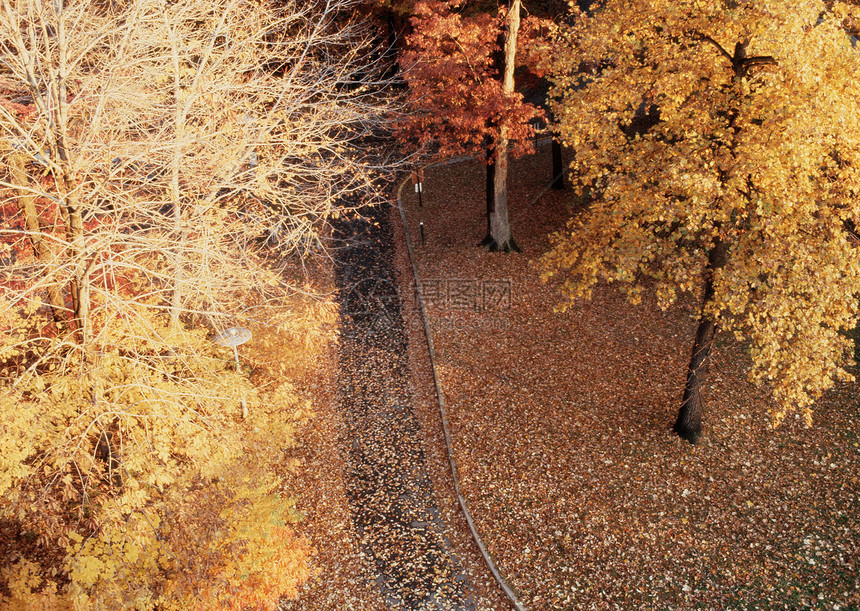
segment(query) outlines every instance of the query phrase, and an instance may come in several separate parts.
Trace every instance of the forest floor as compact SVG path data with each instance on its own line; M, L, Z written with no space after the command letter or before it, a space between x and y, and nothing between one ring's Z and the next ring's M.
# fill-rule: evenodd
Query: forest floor
M694 297L662 312L651 298L634 307L612 286L599 287L591 301L577 303L565 313L553 312L560 299L556 284L542 284L534 261L550 248L548 234L561 229L582 204L572 191L546 191L551 175L549 148L511 164L509 195L513 233L523 252L516 255L488 253L475 246L486 235L483 165L474 161L427 169L421 207L412 188L402 190L412 244L420 245L419 222L424 223L425 245L417 247L419 274L429 312L464 494L485 543L528 609L745 609L860 609L860 400L857 383L838 385L817 403L811 428L793 418L772 429L769 392L746 381L751 362L742 344L721 336L713 353L704 436L695 447L670 433L682 394L697 310Z
M447 467L436 459L427 464L425 446L435 445L426 438L427 431L438 431L438 423L414 412L413 371L409 368L407 342L398 289L389 206L366 209L366 218L340 222L332 243L334 277L317 280L335 290L340 309L338 342L318 376L318 384L304 390L314 390L315 415L304 423L301 473L288 483L306 516L299 528L311 539L318 553L314 561L314 576L302 589L297 600L283 601L282 610L390 609L467 611L505 608L505 601L469 537L464 518L458 512Z
M671 434L695 327L696 304L693 298L662 312L649 297L634 307L612 286L598 288L593 299L557 314L558 287L541 283L534 261L549 248L548 234L562 228L581 202L572 191L546 191L551 172L548 148L512 164L508 191L514 235L524 252L512 255L485 252L476 246L486 233L483 166L473 161L427 169L421 208L411 188L403 189L408 229L417 251L419 272L429 312L463 492L486 546L527 609L859 609L860 605L860 405L857 384L839 384L817 403L812 427L793 417L775 429L771 428L769 392L746 381L750 363L743 346L731 338L719 337L713 355L703 438L695 447ZM366 562L356 545L344 489L343 452L336 448L346 426L324 379L319 380L318 412L306 434L299 504L307 512L306 528L319 552L316 577L286 609L381 609L379 591L367 580ZM403 311L409 335L408 351L414 410L423 432L428 471L446 523L458 523L420 318L403 240L394 226ZM424 223L425 243L421 245L418 222Z

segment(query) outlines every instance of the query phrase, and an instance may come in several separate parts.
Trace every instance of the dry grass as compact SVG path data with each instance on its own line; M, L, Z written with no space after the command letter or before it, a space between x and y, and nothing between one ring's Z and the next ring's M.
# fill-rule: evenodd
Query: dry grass
M529 609L726 609L860 608L860 460L857 385L840 385L817 404L812 428L793 420L771 430L768 392L746 382L749 360L735 340L719 339L714 352L704 438L694 447L672 435L670 429L681 398L685 368L694 330L695 303L682 303L664 313L648 298L639 307L628 304L613 287L605 287L564 315L551 311L558 298L553 286L541 285L531 262L548 248L547 233L563 226L575 201L572 192L549 192L537 199L550 177L548 148L536 156L513 163L510 193L514 235L523 250L523 255L488 254L475 246L485 234L483 167L470 162L428 170L421 209L414 193L404 189L409 228L414 242L419 245L418 221L425 223L426 245L420 248L420 274L432 289L449 291L430 307L441 373L447 396L464 492L490 550ZM496 291L510 281L510 304L480 294L480 290Z

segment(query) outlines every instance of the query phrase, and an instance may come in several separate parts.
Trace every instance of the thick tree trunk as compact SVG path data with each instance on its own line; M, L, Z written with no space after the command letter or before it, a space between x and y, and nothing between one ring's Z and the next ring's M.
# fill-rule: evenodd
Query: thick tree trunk
M713 280L716 271L725 265L726 255L726 246L718 240L709 253L708 263L706 267L705 289L701 314L688 368L687 377L682 403L673 429L679 436L694 444L700 439L702 428L702 417L705 405L703 394L703 389L707 378L711 350L718 327L717 322L707 312L708 307L714 296Z
M520 252L519 248L512 237L508 215L507 200L508 131L504 122L499 128L499 136L495 146L494 199L493 209L489 217L489 234L482 244L491 251L512 252ZM514 82L513 78L516 49L516 42L520 21L520 0L513 0L510 4L504 50L504 71L502 91L510 96L514 90Z
M552 161L552 167L553 179L551 185L552 188L558 190L564 190L563 172L562 147L560 142L553 138L551 145Z
M491 218L494 211L495 191L494 192L495 176L495 171L494 150L491 144L487 142L486 155L486 210L487 230L486 235L479 245L484 248L490 249L493 240L491 232Z
M494 178L494 209L490 217L490 234L491 242L488 246L490 251L511 252L519 252L520 249L512 237L508 214L507 199L508 141L506 135L506 130L503 125L500 129L500 136L497 151Z
M703 317L700 319L689 364L685 389L680 410L673 428L678 435L691 443L695 444L701 435L702 425L702 416L704 408L704 399L702 391L707 378L710 353L717 328L715 321Z

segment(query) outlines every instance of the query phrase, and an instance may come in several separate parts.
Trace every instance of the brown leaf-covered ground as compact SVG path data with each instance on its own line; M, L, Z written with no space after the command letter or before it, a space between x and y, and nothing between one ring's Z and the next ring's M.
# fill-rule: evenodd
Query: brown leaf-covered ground
M427 169L421 208L412 189L403 189L411 240L420 245L419 220L424 223L426 242L419 250L419 272L428 296L440 371L447 397L465 495L493 555L529 609L654 608L843 609L860 607L860 460L857 384L841 384L818 403L812 428L795 419L772 431L768 393L745 380L750 364L742 345L726 337L718 341L713 357L704 439L694 447L671 434L695 327L693 298L663 313L651 299L633 307L612 286L599 289L591 302L578 303L566 314L552 312L558 298L555 285L541 285L532 261L548 249L547 233L560 228L580 203L572 192L544 191L552 172L548 147L512 166L509 197L514 235L524 252L520 255L489 254L475 247L485 234L483 167L473 161Z
M421 208L411 187L403 190L411 240L420 245L418 222L424 222L426 243L418 248L420 274L429 298L438 369L445 389L463 492L490 551L528 609L860 609L860 446L857 384L841 384L818 402L812 428L792 419L771 430L768 392L745 381L750 364L743 347L728 337L718 340L713 357L704 437L695 447L671 435L695 325L693 299L664 313L648 298L640 306L629 305L612 286L561 315L551 309L559 301L554 285L541 285L532 261L548 248L547 233L560 228L580 203L572 192L544 191L550 177L548 148L539 154L513 163L509 192L514 234L524 253L517 255L490 254L475 246L485 235L483 167L473 161L427 169ZM287 609L378 609L382 601L367 580L367 568L356 546L343 489L343 460L337 445L345 426L324 380L319 381L318 412L306 434L304 474L298 480L308 529L318 550L318 576ZM428 467L443 514L461 550L469 545L452 493L420 321L412 299L411 276L401 239L397 257L410 337L409 353L415 411L424 432ZM506 608L498 594L484 599L487 610ZM474 573L482 592L492 592L493 585Z
M340 341L325 363L316 363L317 376L304 375L317 407L315 415L305 423L302 467L290 483L307 515L302 527L317 549L314 578L304 586L297 601L283 601L282 609L382 609L389 608L416 609L504 609L505 603L469 539L463 516L459 514L445 465L439 461L439 441L432 442L424 433L439 431L438 423L426 423L427 409L419 415L413 406L432 407L424 392L413 390L413 371L408 365L405 335L392 264L394 252L386 210L368 212L383 217L371 225L349 224L357 233L346 238L335 252L336 279L342 308Z

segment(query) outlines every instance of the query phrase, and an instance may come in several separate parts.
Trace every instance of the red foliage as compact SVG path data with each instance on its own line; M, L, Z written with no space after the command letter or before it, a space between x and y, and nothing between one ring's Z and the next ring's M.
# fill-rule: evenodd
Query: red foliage
M513 155L520 155L531 151L534 132L531 121L544 116L543 110L523 101L522 94L504 95L499 72L499 60L504 32L505 8L496 14L480 13L467 17L457 11L466 0L426 0L417 4L412 22L413 32L407 39L408 47L399 60L409 88L408 101L411 112L400 122L399 131L405 141L419 144L438 143L440 156L458 155L485 149L488 140L493 145L497 139L500 126L506 125ZM520 36L520 42L525 44L524 38L541 31L539 27L527 27Z

